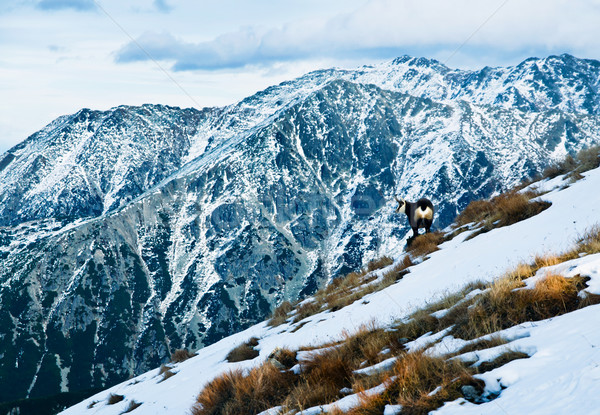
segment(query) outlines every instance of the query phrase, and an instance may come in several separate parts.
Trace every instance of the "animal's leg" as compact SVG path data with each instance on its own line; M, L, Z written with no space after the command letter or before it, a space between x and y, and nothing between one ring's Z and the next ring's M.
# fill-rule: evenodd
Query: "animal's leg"
M430 233L430 229L432 224L432 221L427 220L426 219L425 224L426 233Z
M418 227L412 227L413 233L413 237L414 239L417 235L418 237Z

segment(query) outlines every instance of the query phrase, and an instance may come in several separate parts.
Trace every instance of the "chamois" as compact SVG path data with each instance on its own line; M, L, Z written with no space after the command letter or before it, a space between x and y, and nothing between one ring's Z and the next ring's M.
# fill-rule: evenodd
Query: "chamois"
M418 236L418 228L425 228L427 234L429 233L433 221L434 211L434 207L431 201L425 198L419 199L416 203L408 202L401 198L395 197L395 198L398 203L396 210L397 213L404 213L407 215L409 223L413 231L413 235L411 238Z

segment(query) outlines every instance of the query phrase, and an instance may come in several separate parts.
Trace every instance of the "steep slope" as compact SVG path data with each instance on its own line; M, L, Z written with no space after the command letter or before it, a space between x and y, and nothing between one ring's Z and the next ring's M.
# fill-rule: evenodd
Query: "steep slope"
M549 192L542 197L553 205L533 218L477 236L467 241L468 231L445 243L425 261L410 268L411 272L395 284L381 291L369 295L338 311L318 313L294 324L288 323L275 327L262 323L198 351L198 355L182 363L170 365L175 375L163 381L157 369L96 395L64 412L68 414L85 413L118 414L132 401L141 403L134 413L186 413L195 401L195 397L206 383L220 374L230 370L251 368L262 364L277 346L295 350L304 347L316 347L343 339L347 332L353 333L363 326L385 328L407 318L414 311L474 281L492 281L522 262L530 263L534 257L568 251L578 238L599 224L598 194L595 190L600 186L600 168L584 174L585 178L573 184L561 178L541 183L540 188ZM485 382L487 393L500 395L492 401L475 404L461 398L444 406L439 413L494 413L519 412L525 407L533 413L593 413L599 401L591 391L599 388L595 356L599 335L594 324L600 309L597 304L552 319L522 324L495 334L507 338L509 344L461 356L467 361L488 362L508 350L524 353L530 357L507 364L478 376ZM542 267L526 284L531 287L546 276L560 274L570 278L582 276L590 278L584 292L600 295L600 254L592 254L549 267ZM431 354L455 353L466 344L443 331L434 335L428 334L406 345L411 350L426 346ZM259 357L238 363L227 363L226 357L230 350L254 336L258 338ZM343 399L336 404L345 412L360 402L356 396L351 399ZM111 405L106 402L109 394L122 395L125 399L120 403ZM573 206L588 205L591 209L574 211ZM322 413L323 409L315 407L304 413ZM334 406L324 406L324 411L333 410ZM404 255L397 250L397 261Z
M73 115L59 118L5 154L0 162L0 226L13 225L36 219L53 218L69 222L82 217L97 216L123 205L180 168L190 146L191 139L197 132L198 125L210 110L202 111L147 105L137 108L121 107L105 112L84 109Z
M212 343L263 319L280 301L310 294L329 279L358 268L371 258L394 252L404 243L405 223L387 202L397 192L410 200L426 194L437 203L437 226L444 226L470 201L505 189L557 159L598 140L600 121L594 106L581 98L579 90L593 91L597 64L564 56L523 62L521 69L498 69L507 88L512 78L537 111L514 109L510 103L487 102L500 89L451 80L459 74L431 61L404 58L372 68L319 71L266 90L229 107L196 111L156 106L122 107L106 112L83 110L74 116L62 117L1 157L0 166L0 262L0 336L14 340L1 344L0 381L11 385L0 392L0 401L105 386L159 365L174 349ZM537 66L557 68L563 64L563 70L546 71L556 85L572 85L572 90L558 86L574 113L548 102L550 82L522 83ZM436 85L466 90L457 101L451 92L437 93ZM561 79L583 69L587 75Z

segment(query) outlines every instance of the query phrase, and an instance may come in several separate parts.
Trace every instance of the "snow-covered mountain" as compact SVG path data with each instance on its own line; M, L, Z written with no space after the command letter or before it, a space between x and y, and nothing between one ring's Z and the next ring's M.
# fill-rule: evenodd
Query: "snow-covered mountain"
M174 349L207 345L263 319L278 302L310 294L330 278L358 268L369 259L397 251L403 244L406 226L403 218L393 214L392 196L399 193L410 200L426 195L436 203L437 227L445 226L470 201L505 189L568 154L599 140L600 62L564 56L528 60L515 67L468 71L452 70L435 61L405 57L384 64L352 70L326 69L269 88L228 107L184 110L162 106L120 107L104 112L86 110L60 118L0 157L0 337L13 339L0 345L0 382L11 385L0 390L0 401L106 386L159 365Z
M365 327L390 329L399 321L406 321L412 313L451 293L459 292L470 283L479 282L489 283L511 272L520 264L569 251L585 233L598 228L600 221L600 168L584 174L583 179L575 183L563 176L534 185L545 194L541 197L552 204L548 209L529 219L468 239L475 230L468 231L443 244L424 261L410 267L410 273L388 288L370 294L339 310L321 312L295 322L290 318L287 323L274 327L263 322L199 350L196 356L181 363L170 363L171 377L166 378L158 368L99 393L66 410L61 414L120 414L133 402L140 404L133 412L137 414L188 413L196 401L196 397L207 383L224 373L240 369L245 372L264 363L277 347L295 351L307 348L313 351L301 352L305 358L324 349L318 346L332 344ZM516 414L525 412L535 414L598 414L600 380L598 368L600 333L597 329L600 305L595 304L545 320L518 324L482 338L504 338L507 343L461 354L455 357L470 362L490 362L507 351L523 353L522 357L475 376L485 382L484 394L489 394L494 398L476 404L463 398L448 402L433 414ZM600 295L600 254L582 254L574 259L541 267L522 289L530 289L549 275L563 275L567 278L589 278L581 295ZM447 329L436 333L429 333L406 344L409 353L423 348L432 356L454 355L467 344L474 344L483 339L467 341L452 336ZM382 393L384 387L368 389L362 396L350 390L345 397L329 404L308 408L300 413L307 415L326 413L337 408L345 412L358 405L369 394ZM229 351L253 337L257 338L259 356L231 364L226 358ZM363 367L360 371L373 374L390 367L389 358L376 365ZM405 255L399 247L395 253L396 263L372 273L381 276L398 264ZM385 414L396 414L400 408L389 405ZM110 395L120 396L122 401L109 404ZM462 302L483 292L479 289L471 292ZM261 415L279 415L277 407ZM439 318L449 310L438 310L434 314ZM588 209L574 209L573 206L588 206Z

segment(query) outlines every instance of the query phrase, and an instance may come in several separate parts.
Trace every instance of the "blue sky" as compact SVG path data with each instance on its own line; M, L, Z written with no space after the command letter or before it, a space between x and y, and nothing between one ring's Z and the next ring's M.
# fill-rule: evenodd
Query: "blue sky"
M528 57L568 52L582 58L600 59L600 0L575 1L541 0L284 0L224 0L220 1L148 0L1 0L0 10L0 154L62 114L72 113L83 107L103 110L120 104L134 105L157 103L187 107L226 105L271 85L321 67L351 67L385 61L404 54L436 58L451 67L468 68L515 64Z

